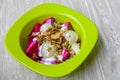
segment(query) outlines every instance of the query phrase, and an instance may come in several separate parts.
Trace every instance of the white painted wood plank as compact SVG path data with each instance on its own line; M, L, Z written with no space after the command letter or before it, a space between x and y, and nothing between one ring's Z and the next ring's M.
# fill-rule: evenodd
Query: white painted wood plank
M120 78L120 17L119 19L120 15L120 0L0 0L0 80L119 80ZM79 68L78 67L75 71L68 75L64 77L58 78L51 78L43 76L32 71L27 68L19 63L14 58L9 55L5 48L3 43L5 34L13 23L25 12L31 8L39 4L46 3L48 2L62 4L76 10L77 11L82 13L88 17L93 21L94 21L98 28L99 32L99 38L97 43L95 47L91 53L88 57Z

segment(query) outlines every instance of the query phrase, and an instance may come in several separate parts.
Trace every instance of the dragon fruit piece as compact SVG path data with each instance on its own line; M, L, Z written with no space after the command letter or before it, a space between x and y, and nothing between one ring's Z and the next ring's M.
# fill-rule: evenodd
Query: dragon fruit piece
M80 49L80 47L78 43L73 43L71 48L74 50L76 55L79 53Z
M55 18L53 17L49 17L51 18L48 18L41 23L43 24L47 23L50 24L55 21Z
M41 59L41 63L46 64L56 64L57 62L55 58L53 57L49 57L51 58L43 58Z
M65 49L63 49L62 54L62 60L64 60L68 59L70 55L68 51Z
M67 22L63 24L65 28L66 26L67 28L72 24L69 22Z
M39 32L41 24L40 23L36 23L38 24L35 24L33 30L32 28L32 32Z
M71 27L71 23L69 22L67 22L61 25L62 26L62 30L63 29L67 28L67 30L70 25Z
M34 40L35 36L28 36L28 47L31 43L32 41L33 43L33 38Z
M40 28L40 31L43 32L47 31L48 29L52 27L52 24L55 20L55 18L51 17L49 18L48 18L42 22L42 24Z
M41 24L39 23L38 23L34 25L34 27L31 32L28 36L28 47L29 45L33 40L35 36L32 36L32 33L35 32L39 32Z
M30 40L34 38L32 35L33 32L39 32L41 25L42 24L38 23L34 25L34 27L31 32L28 36L28 40Z
M32 41L34 42L31 42L28 46L26 50L26 54L29 55L31 55L35 53L38 54L38 50L39 52L38 47L38 42L36 41Z
M71 30L67 30L64 34L66 40L69 41L70 44L76 43L78 39L78 36L76 32Z
M52 25L48 23L44 23L46 24L41 25L40 30L42 32L44 32L53 27L52 26Z

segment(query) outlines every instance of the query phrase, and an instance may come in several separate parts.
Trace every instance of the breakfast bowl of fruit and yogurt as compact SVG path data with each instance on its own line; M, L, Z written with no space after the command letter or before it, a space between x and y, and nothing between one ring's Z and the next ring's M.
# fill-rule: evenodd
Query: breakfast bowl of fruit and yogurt
M11 27L7 33L5 39L5 45L11 55L22 64L33 71L46 76L53 77L61 77L66 75L70 73L80 66L90 53L90 52L93 48L97 40L98 34L96 27L93 22L86 17L80 13L74 10L64 6L63 5L46 3L47 4L42 4L35 7L31 9L19 18Z
M80 44L81 40L79 39L77 34L72 27L71 22L66 22L62 23L57 20L57 19L53 17L50 17L46 19L40 23L41 22L39 22L34 25L32 30L28 36L28 42L26 50L26 55L33 60L37 62L39 62L45 64L59 64L65 61L69 60L79 53L80 49Z

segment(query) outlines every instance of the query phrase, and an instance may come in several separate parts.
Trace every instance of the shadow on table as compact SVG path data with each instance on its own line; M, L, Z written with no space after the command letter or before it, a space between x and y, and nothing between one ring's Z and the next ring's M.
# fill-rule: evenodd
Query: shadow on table
M87 68L91 66L94 61L95 59L96 61L96 57L100 54L97 53L101 53L100 52L104 46L104 44L102 38L100 36L100 34L97 41L97 42L94 48L86 59L81 65L82 66L80 66L74 71L70 74L67 76L71 77L78 75L80 76L85 74L80 74L83 73L84 73L85 68ZM77 76L77 77L78 77L79 76Z

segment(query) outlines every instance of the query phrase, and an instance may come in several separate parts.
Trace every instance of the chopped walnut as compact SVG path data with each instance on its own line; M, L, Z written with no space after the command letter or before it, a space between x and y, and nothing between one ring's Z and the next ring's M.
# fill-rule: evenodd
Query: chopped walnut
M51 35L51 39L59 39L60 37L64 32L65 31L61 30L59 32Z
M52 34L51 37L51 39L59 39L60 37L60 33L55 33L57 34Z

